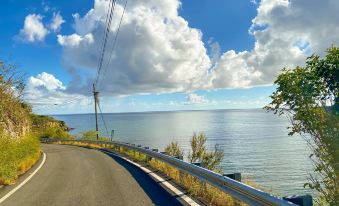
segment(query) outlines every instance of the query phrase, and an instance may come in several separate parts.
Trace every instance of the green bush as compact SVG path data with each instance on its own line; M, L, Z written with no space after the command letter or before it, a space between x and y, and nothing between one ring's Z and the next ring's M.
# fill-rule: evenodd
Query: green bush
M72 135L71 135L66 131L61 128L57 127L49 127L37 132L39 138L47 138L60 139L64 140L69 139L73 139Z
M183 151L178 144L178 142L171 142L170 144L166 146L165 151L165 153L171 156L183 156Z
M80 139L83 140L97 140L97 135L96 137L97 133L95 130L88 130L90 131L80 132L81 133L77 136L80 136ZM110 141L110 138L104 137L99 137L98 141L99 140L100 141Z
M339 47L333 46L327 50L326 54L323 58L314 54L307 58L305 65L302 67L298 66L293 69L284 68L275 81L276 86L276 90L271 96L272 102L264 108L279 115L286 115L290 121L290 135L298 134L304 137L309 144L313 152L310 157L314 164L315 168L314 170L315 174L311 174L309 179L310 181L303 186L314 189L320 193L317 203L321 205L328 205L335 206L339 205L339 106Z
M210 170L217 171L217 167L222 161L224 156L224 152L225 151L221 150L216 144L214 150L210 151L207 150L206 145L207 136L203 133L199 133L199 134L194 133L190 141L191 147L192 152L189 153L188 158L191 163L197 162L201 162L204 166L206 168Z
M73 139L73 136L68 133L69 129L65 123L64 121L60 121L55 119L52 117L42 115L30 114L30 118L32 123L32 129L36 136L40 138L47 138L64 139L62 140L69 139Z

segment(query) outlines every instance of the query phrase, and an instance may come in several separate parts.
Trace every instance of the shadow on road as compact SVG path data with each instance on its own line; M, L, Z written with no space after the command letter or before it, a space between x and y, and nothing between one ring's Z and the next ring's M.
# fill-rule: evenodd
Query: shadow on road
M177 197L170 194L163 188L156 183L152 178L139 168L136 166L126 161L121 158L111 154L107 153L103 150L102 152L107 155L113 159L122 166L130 173L153 202L156 205L167 206L172 206L183 205L175 198Z

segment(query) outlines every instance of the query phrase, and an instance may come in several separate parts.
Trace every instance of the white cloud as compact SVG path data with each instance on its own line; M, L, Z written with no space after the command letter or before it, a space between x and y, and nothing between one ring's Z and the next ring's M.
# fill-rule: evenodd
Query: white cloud
M55 32L56 32L60 31L61 27L62 24L66 22L65 21L61 15L60 16L60 12L55 13L54 11L53 13L53 17L51 22L49 26L49 28Z
M43 87L47 89L48 91L57 90L65 90L65 88L60 80L56 79L52 74L49 74L45 72L42 73L37 75L37 77L35 77L31 76L29 79L29 88L34 88Z
M117 44L113 54L111 63L109 67L102 70L102 79L101 90L117 94L123 94L157 92L182 91L189 90L193 88L197 88L208 87L209 81L205 78L208 74L208 69L211 65L210 60L207 54L204 44L201 40L202 35L200 31L189 27L188 22L178 15L177 11L180 4L178 0L151 1L144 0L140 1L130 1L121 26ZM108 1L100 0L96 0L94 7L86 15L82 17L78 14L74 14L75 26L75 33L71 35L58 36L59 43L64 47L64 60L74 67L90 68L94 73L97 68L101 43L107 10ZM122 5L117 4L115 8L114 18L112 22L111 33L115 34L123 9ZM112 46L113 38L113 34L108 42L104 66L106 66ZM93 36L93 41L88 41L85 37L89 35ZM72 38L75 41L63 41L68 38Z
M257 16L252 20L252 25L248 32L255 37L255 44L252 50L237 52L230 50L222 53L218 44L210 42L213 51L211 57L209 57L202 39L202 33L199 29L190 28L188 22L177 13L180 6L180 0L165 0L161 1L151 0L133 0L128 3L127 10L122 23L117 45L113 53L110 53L114 36L110 36L104 63L101 82L99 90L113 94L156 93L180 91L193 91L199 89L228 88L240 88L271 84L283 67L292 67L303 64L307 55L314 52L322 54L331 44L339 44L339 29L337 21L338 17L339 1L327 0L322 1L312 0L289 1L283 0L263 0L259 3ZM58 35L58 42L64 49L63 58L69 67L89 69L94 76L97 67L102 37L108 5L108 1L100 0L95 0L94 7L83 16L74 13L74 34L68 35ZM115 34L123 9L123 5L117 4L115 10L111 28L111 33ZM83 81L83 87L88 89L93 81L93 76ZM111 64L106 69L106 64L111 55Z
M215 88L236 87L244 87L271 84L283 67L293 67L297 65L302 65L307 55L314 52L319 54L323 54L325 50L333 44L339 45L339 29L337 21L338 17L339 1L325 0L327 1L307 0L292 1L282 0L262 0L257 10L258 14L252 21L252 25L249 31L255 37L256 41L253 50L249 51L245 51L237 53L233 51L226 52L221 56L219 64L214 68L213 85Z
M191 93L187 95L187 103L190 104L200 104L209 103L209 100L206 99L205 96L203 96L193 93Z
M255 0L250 0L250 2L256 5L257 5L257 1Z
M28 14L30 15L26 16L23 29L20 30L19 37L21 40L29 42L43 41L45 37L49 32L44 26L42 22L43 16L42 16L38 14Z
M28 103L32 104L35 112L40 113L70 113L79 112L80 110L87 111L91 108L93 103L92 98L87 96L76 94L70 94L66 92L66 88L61 81L56 78L51 74L44 72L35 77L31 76L28 81L26 89L24 98Z
M61 35L57 35L57 40L60 45L69 47L70 48L79 48L80 44L80 42L83 46L87 47L86 46L93 44L93 35L89 33L84 36L80 36L76 34L68 35L65 36Z

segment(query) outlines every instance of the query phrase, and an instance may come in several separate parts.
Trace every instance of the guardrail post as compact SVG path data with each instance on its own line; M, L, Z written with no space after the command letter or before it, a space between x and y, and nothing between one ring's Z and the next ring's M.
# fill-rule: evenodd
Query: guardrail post
M313 206L313 200L311 195L298 196L294 195L295 196L291 196L283 197L283 199L298 205L301 206Z
M178 155L180 156L174 156L174 158L181 160L183 160L183 155Z
M146 162L150 162L153 158L147 155L146 156ZM151 149L151 151L156 152L158 152L158 149ZM145 149L149 149L149 147L144 147Z
M241 173L234 173L230 174L224 174L222 175L230 178L239 182L241 182Z
M201 162L196 162L192 163L192 164L197 166L205 168L204 167L206 166Z

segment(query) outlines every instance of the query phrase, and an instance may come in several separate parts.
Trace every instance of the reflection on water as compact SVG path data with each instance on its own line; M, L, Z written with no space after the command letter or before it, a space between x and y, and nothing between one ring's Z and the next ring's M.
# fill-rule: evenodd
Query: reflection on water
M118 140L147 146L162 149L172 141L178 141L186 153L189 148L189 140L194 132L204 132L208 138L207 143L210 148L217 144L224 149L225 155L222 167L226 173L240 172L245 176L253 177L255 181L265 188L283 196L287 195L311 193L311 191L303 188L303 184L307 181L308 173L313 170L312 164L308 157L310 153L306 143L301 137L297 136L289 137L287 128L288 122L285 118L275 116L262 110L217 110L213 111L191 111L169 112L130 113L114 114L103 114L108 127L115 130L115 139ZM57 115L56 118L63 120L71 127L76 128L71 132L74 134L83 131L94 129L94 114L83 114L81 115ZM106 133L102 122L99 123L102 135Z

